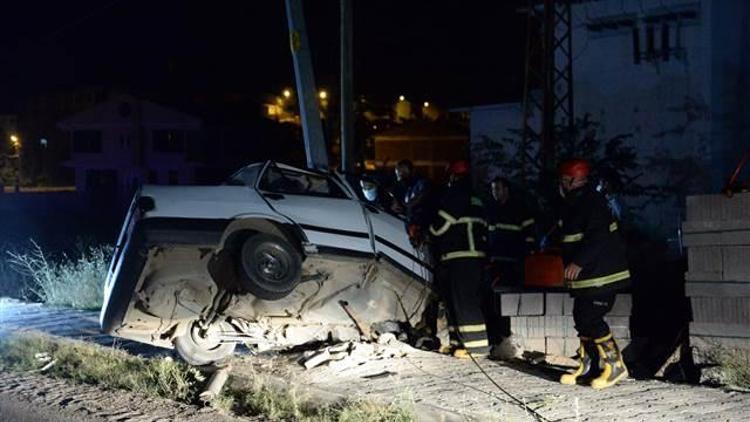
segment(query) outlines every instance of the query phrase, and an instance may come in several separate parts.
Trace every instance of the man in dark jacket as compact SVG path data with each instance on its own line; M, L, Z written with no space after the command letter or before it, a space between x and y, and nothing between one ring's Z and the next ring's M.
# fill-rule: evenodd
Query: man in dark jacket
M488 253L489 263L486 277L483 307L487 320L489 340L492 345L499 345L502 339L511 335L510 317L501 317L496 310L493 289L494 285L511 286L519 286L523 284L523 271L524 259L535 244L535 221L528 210L519 194L512 192L508 180L497 176L490 184L492 198L487 202L488 242Z
M560 164L560 191L564 198L564 206L559 224L563 249L564 277L574 299L574 323L580 338L578 354L579 368L561 376L560 383L574 385L577 381L591 379L596 373L597 361L601 363L600 372L591 381L591 386L596 389L609 387L627 377L628 373L617 345L604 318L614 304L615 294L629 284L630 275L626 260L625 245L619 234L618 224L607 204L606 199L589 185L590 164L584 160L572 159Z
M495 271L499 282L506 285L521 285L523 281L523 262L524 258L534 246L536 241L535 230L535 220L523 202L521 196L511 191L508 180L498 177L491 182L491 191L492 197L487 206L487 216L489 232L489 238L488 255Z
M405 215L407 221L406 228L408 232L410 240L414 246L421 244L423 236L430 221L433 208L431 199L432 199L429 181L417 174L411 161L407 159L398 162L394 171L397 181L394 190L394 195L395 199L391 208L394 213Z
M450 165L448 187L440 199L437 214L429 228L434 240L435 256L439 262L437 278L439 287L448 302L449 317L458 334L458 342L462 348L454 350L454 357L477 357L489 355L489 346L485 322L481 307L482 285L483 279L482 272L486 253L487 225L482 201L472 194L468 162L458 161Z

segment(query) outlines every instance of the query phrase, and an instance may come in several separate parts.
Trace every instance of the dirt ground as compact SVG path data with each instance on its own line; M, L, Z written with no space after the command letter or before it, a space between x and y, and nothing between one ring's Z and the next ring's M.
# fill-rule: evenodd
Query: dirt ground
M211 421L223 422L238 421L260 421L264 419L237 418L226 416L210 408L202 408L181 404L173 401L146 397L122 391L109 391L86 385L79 385L38 375L28 374L0 373L0 421L29 422L93 422L108 421L131 422L151 422L184 421L188 422Z

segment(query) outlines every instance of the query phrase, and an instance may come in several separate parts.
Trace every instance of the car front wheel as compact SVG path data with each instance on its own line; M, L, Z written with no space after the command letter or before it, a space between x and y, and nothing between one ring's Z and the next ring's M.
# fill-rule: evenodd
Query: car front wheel
M286 240L277 236L266 234L257 234L250 237L243 243L240 253L239 266L240 280L244 289L261 299L268 300L278 300L288 295L297 285L301 279L302 260L298 251Z

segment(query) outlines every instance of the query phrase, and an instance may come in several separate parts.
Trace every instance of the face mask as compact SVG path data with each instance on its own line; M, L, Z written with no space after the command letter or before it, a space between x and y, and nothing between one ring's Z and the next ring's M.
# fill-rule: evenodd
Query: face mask
M363 193L366 199L371 202L375 201L377 197L377 188L373 188L369 189L363 189Z

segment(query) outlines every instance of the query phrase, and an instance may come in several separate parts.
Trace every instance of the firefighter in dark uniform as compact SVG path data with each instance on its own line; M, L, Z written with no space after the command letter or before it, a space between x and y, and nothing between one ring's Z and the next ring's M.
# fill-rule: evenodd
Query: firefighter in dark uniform
M498 177L491 182L491 191L492 197L487 206L487 215L489 234L489 242L488 251L490 260L496 270L497 278L501 284L518 286L522 284L523 278L523 259L533 248L536 242L535 227L535 219L524 204L520 196L511 195L509 183L506 179Z
M486 275L487 280L485 284L486 292L483 308L487 317L489 338L491 344L499 344L500 340L511 335L510 318L498 316L494 305L492 288L496 285L517 287L523 284L523 272L524 258L536 244L535 227L535 220L523 202L521 196L511 191L508 180L497 176L490 184L492 198L487 202L488 244L489 271Z
M436 257L439 261L437 278L440 287L448 303L449 318L456 331L459 347L454 352L454 356L464 358L471 356L478 357L489 355L489 346L486 326L481 307L482 301L483 266L486 253L487 224L484 217L485 213L482 201L472 193L469 176L469 164L465 161L456 161L449 166L449 185L440 199L437 213L430 227L430 232L433 237Z
M560 383L574 385L579 381L590 380L592 388L599 389L609 387L627 377L628 373L618 347L604 318L614 304L615 294L629 284L630 275L627 264L625 246L618 230L618 223L608 206L605 198L588 183L590 164L584 160L572 159L560 164L560 192L564 198L564 204L559 224L562 244L565 282L575 300L573 314L576 329L580 338L577 369L561 376Z

